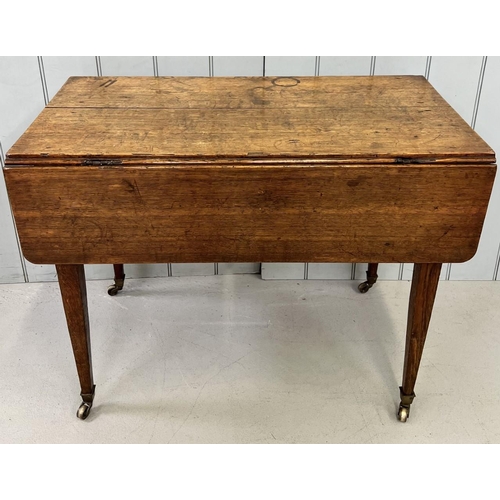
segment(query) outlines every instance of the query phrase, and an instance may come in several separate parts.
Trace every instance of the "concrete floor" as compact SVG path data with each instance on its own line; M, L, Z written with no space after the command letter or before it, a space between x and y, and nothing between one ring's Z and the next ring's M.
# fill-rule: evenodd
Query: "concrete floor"
M107 281L91 281L88 287L96 394L95 405L86 421L77 420L75 413L80 402L79 387L58 288L56 283L0 285L0 443L500 443L500 282L441 282L409 420L405 425L395 419L403 360L409 282L380 282L366 295L357 294L355 281L263 281L256 274L128 280L124 292L113 298L106 294Z

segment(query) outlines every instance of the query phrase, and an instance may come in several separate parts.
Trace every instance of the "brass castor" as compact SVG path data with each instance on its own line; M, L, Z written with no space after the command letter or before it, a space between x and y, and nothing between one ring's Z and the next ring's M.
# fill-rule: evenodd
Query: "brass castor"
M399 407L398 416L398 420L404 423L408 420L409 416L410 409L409 406L405 406L401 405Z
M367 293L369 290L373 285L365 281L364 283L359 284L358 289L360 293Z
M85 420L88 416L90 412L93 403L83 402L80 406L77 411L77 417L82 420Z
M410 412L410 406L416 396L414 392L410 394L405 394L402 387L400 387L400 398L401 398L398 412L397 417L398 415L398 420L404 423L408 420Z
M122 287L118 287L115 283L115 285L111 285L109 286L107 291L110 296L115 296L117 295L118 291L122 289Z
M107 291L110 296L116 296L118 292L119 291L123 289L125 279L125 275L123 273L122 278L116 278L115 276L114 283L114 284L109 286Z

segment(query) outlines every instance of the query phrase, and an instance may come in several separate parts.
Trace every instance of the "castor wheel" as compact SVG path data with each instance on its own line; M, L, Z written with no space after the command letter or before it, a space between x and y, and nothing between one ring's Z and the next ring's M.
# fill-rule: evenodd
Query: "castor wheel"
M110 285L107 291L110 296L116 296L118 292L121 288L120 288L116 285Z
M85 420L88 416L90 412L92 405L92 403L83 402L80 406L77 411L77 417L82 420Z
M358 289L360 293L367 293L372 286L372 285L367 282L362 282L364 283L359 284Z
M121 277L117 277L115 273L114 284L109 286L107 291L110 296L116 296L118 292L119 291L123 289L125 278L125 274L122 274Z
M408 420L410 408L406 406L400 405L399 407L398 416L398 420L404 423Z

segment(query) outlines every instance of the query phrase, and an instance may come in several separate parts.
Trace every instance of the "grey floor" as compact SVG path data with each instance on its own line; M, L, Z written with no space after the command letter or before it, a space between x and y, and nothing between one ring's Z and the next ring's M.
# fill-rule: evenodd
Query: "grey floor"
M56 283L0 285L0 443L500 443L500 282L441 282L409 420L405 425L395 419L403 359L409 282L380 282L366 295L357 294L355 281L263 281L258 275L222 276L128 280L124 292L113 298L106 295L107 281L91 281L88 285L96 395L95 406L86 422L74 417L80 401L78 382L58 289Z

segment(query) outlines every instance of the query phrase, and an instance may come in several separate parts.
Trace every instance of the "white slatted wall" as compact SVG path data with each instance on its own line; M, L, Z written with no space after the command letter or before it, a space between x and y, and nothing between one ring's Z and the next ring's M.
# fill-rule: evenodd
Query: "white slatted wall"
M386 57L364 56L356 57L322 56L295 57L283 56L228 57L220 56L181 57L167 56L117 57L100 56L73 57L0 57L0 161L3 165L5 153L59 89L69 76L77 75L212 76L286 76L416 74L424 75L469 124L500 154L500 57ZM500 238L500 180L496 180L478 252L468 263L443 266L442 279L462 280L466 279L491 280L498 277ZM29 264L21 255L2 174L0 178L0 283L56 280L54 267ZM269 279L365 279L366 264L262 263L262 278ZM141 277L252 273L260 272L260 263L228 264L224 263L202 264L173 264L128 265L126 271L128 277ZM379 269L380 279L411 279L412 264L382 264ZM112 278L112 266L93 265L86 267L88 279Z

